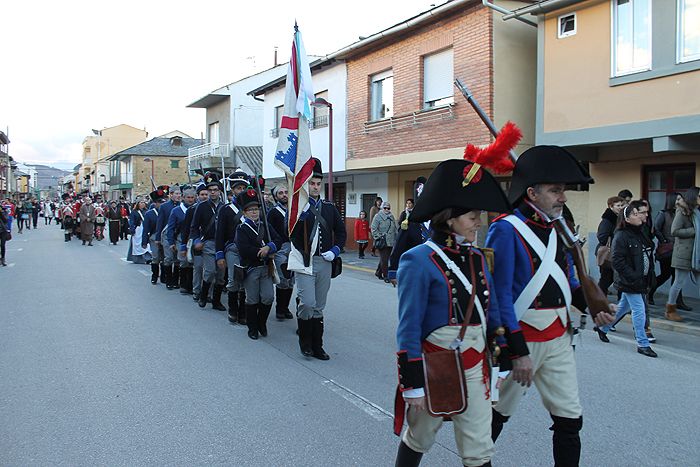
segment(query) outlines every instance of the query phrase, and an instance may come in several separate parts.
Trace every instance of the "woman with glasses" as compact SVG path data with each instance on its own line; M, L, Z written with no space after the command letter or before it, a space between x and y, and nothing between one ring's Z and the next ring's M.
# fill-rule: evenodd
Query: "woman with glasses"
M380 257L380 261L375 274L380 279L389 282L388 273L388 262L392 247L394 246L397 232L397 225L394 217L391 211L390 203L384 202L382 205L382 209L374 218L371 224L371 230L374 241L374 247L379 251Z

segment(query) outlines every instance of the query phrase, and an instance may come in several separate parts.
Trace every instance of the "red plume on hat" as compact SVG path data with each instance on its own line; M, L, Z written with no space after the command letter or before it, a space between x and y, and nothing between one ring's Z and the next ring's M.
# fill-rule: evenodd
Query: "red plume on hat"
M522 131L513 123L508 121L498 134L494 142L483 148L468 144L464 153L464 158L474 163L465 167L464 174L465 179L462 185L466 186L473 181L476 183L480 178L479 170L482 166L500 174L511 172L514 168L514 162L510 157L509 153L518 143L522 137Z

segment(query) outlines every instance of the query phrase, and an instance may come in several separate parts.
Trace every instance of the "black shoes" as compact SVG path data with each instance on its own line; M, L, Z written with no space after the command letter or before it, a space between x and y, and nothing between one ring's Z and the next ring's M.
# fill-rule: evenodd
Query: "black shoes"
M198 305L200 308L204 308L206 306L210 285L210 283L203 281L201 291L199 296Z
M596 327L593 328L596 333L597 333L600 340L605 343L609 343L610 342L608 337L607 337L606 333L596 326Z
M637 347L637 352L643 355L654 358L658 357L658 355L649 347Z
M227 311L226 307L221 303L221 297L223 290L224 286L222 285L215 284L213 289L212 308L218 311Z
M258 304L245 304L246 321L248 328L248 337L254 340L257 340L259 335L258 320Z
M298 318L298 332L300 349L302 354L306 357L310 357L313 355L312 344L312 325L311 320L305 320Z
M657 340L650 330L646 330L645 332L647 338L650 343L656 343Z

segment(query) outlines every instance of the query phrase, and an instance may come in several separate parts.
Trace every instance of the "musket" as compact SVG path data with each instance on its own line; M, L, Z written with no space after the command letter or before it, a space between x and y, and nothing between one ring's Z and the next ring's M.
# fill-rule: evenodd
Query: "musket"
M254 187L260 202L260 211L264 226L265 226L266 239L266 243L271 243L272 241L270 230L267 218L267 210L263 194L259 183L260 177L256 175L254 178ZM269 261L267 262L268 272L273 280L273 284L279 284L280 280L274 261L274 257L269 257Z
M555 228L564 245L572 254L574 263L588 308L589 312L594 319L599 312L610 312L610 304L606 296L595 281L588 274L584 257L578 237L572 228L561 215L554 223ZM494 138L498 135L498 131L492 121L480 106L470 91L459 79L455 79L454 84L459 89L485 125ZM510 156L514 164L517 160L517 156L513 150L510 150Z

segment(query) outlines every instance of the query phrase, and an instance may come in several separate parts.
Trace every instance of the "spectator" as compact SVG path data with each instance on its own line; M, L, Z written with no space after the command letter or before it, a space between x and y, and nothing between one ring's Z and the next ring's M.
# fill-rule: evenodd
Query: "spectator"
M671 265L675 270L675 277L671 288L666 306L665 317L672 321L683 321L677 311L676 300L682 289L692 283L697 287L700 285L700 236L698 232L700 228L700 213L697 208L700 201L700 188L692 187L685 192L678 204L671 228L671 233L675 238L672 256Z
M391 211L390 203L384 202L382 205L382 211L375 215L374 219L371 224L371 230L374 241L374 246L379 250L380 260L375 274L378 278L383 280L388 283L389 282L388 273L388 261L391 250L395 242L397 231L396 221Z
M629 205L632 200L633 196L632 192L631 191L627 189L623 189L618 193L618 197L622 198L624 202L624 206L625 206Z
M615 285L621 292L621 298L616 315L616 319L623 316L631 309L633 323L638 353L650 357L657 357L656 353L651 349L648 337L645 332L645 322L646 318L644 297L648 292L653 274L653 243L642 233L642 226L645 222L645 214L640 212L645 205L640 201L633 201L623 209L622 216L615 231L612 246L612 260L615 278ZM601 341L610 342L606 335L612 326L608 324L601 328L595 327Z
M38 219L41 210L41 206L39 202L38 202L36 198L32 198L31 200L32 210L32 219L33 229L37 229Z
M6 241L11 239L11 228L9 210L3 205L0 209L0 266L7 266L6 259Z
M372 225L374 218L381 210L382 203L383 201L381 197L376 197L374 204L370 210L369 215L369 224ZM376 249L373 241L373 245L371 251L372 256L376 256Z
M596 255L600 249L602 247L610 248L614 231L618 221L619 214L623 207L624 202L623 198L617 196L607 199L607 208L602 215L597 231L598 244L596 248ZM607 262L600 265L600 279L598 284L602 291L607 295L609 292L609 288L613 281L613 271L611 262Z
M415 204L413 199L410 198L406 200L405 207L404 211L401 212L398 222L399 225L403 224L402 223L408 216L413 209L414 205Z
M369 223L367 219L366 213L364 210L359 212L359 218L355 222L354 231L354 235L359 251L359 258L362 259L365 257L364 252L367 246L369 238Z

